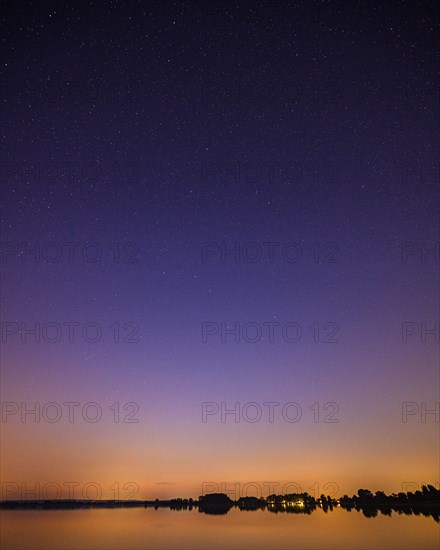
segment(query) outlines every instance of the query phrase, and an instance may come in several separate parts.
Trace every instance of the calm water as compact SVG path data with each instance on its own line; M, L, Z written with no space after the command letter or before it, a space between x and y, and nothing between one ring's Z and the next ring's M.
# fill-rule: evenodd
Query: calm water
M134 508L130 509L104 509L61 511L1 511L1 550L42 550L46 549L59 550L148 550L208 550L281 549L316 550L330 549L347 550L437 550L440 546L440 526L431 518L416 516L400 516L393 513L392 518L380 515L375 518L365 518L360 512L337 509L326 514L320 508L311 515L272 513L267 511L243 512L233 509L223 516L206 515L197 511Z

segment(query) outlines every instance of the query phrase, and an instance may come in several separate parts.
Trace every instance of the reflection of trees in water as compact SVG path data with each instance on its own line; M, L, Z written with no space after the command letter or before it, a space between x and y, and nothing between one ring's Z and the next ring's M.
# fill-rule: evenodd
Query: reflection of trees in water
M345 495L339 501L322 494L318 500L306 493L297 493L282 495L271 495L266 498L242 497L237 501L233 501L223 494L213 494L200 497L197 504L201 513L225 515L233 506L242 511L266 510L272 513L301 514L309 515L319 507L326 513L333 511L336 507L340 507L350 512L352 510L361 511L366 518L373 518L380 514L390 516L394 513L408 515L422 515L426 517L432 517L436 522L440 522L440 491L431 485L426 485L420 491L387 495L383 492L379 491L374 494L365 489L359 489L358 493L352 497Z
M266 510L272 513L303 514L309 515L319 507L326 513L333 511L335 507L340 507L349 512L353 510L361 511L366 518L375 518L379 513L386 516L391 516L393 512L399 514L432 517L436 522L440 522L440 491L431 485L424 485L420 491L387 495L379 490L374 494L365 489L359 489L357 494L349 498L346 494L338 501L329 496L321 495L318 500L306 493L294 493L282 495L271 495L266 498L248 497L243 497L236 501L231 500L226 494L216 493L200 496L198 500L177 498L169 500L137 501L99 501L81 500L6 501L0 502L0 508L14 510L32 509L49 510L68 510L82 508L118 508L125 507L166 508L177 511L198 509L201 513L212 515L225 515L233 507L246 512L261 510Z
M234 505L234 501L231 500L227 495L220 493L212 493L199 497L198 504L199 512L212 515L225 515L230 509Z
M361 511L365 517L376 517L379 511L382 515L391 516L393 512L406 515L422 515L426 517L432 517L436 522L440 522L440 491L431 485L423 485L421 491L409 492L405 493L401 492L388 495L381 491L378 491L374 494L365 489L359 489L357 494L352 497L345 495L340 499L340 506L348 511L354 510Z

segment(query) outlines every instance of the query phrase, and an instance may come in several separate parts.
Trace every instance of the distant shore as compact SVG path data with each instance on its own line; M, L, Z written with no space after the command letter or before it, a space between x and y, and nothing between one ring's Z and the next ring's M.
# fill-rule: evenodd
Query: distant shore
M275 513L310 514L319 508L326 512L339 508L344 509L349 512L353 510L360 511L367 517L374 517L379 514L390 516L392 512L407 515L419 515L432 516L436 522L440 522L440 491L428 484L420 491L387 495L379 491L374 494L365 489L360 489L357 494L350 497L345 495L337 499L322 494L318 499L306 493L295 493L283 495L270 494L267 498L261 497L242 497L237 500L232 500L224 493L212 493L198 497L198 499L184 498L145 500L93 500L83 499L9 500L0 501L0 509L7 510L63 510L101 508L167 508L173 510L191 510L196 509L201 513L221 515L225 514L232 508L237 508L242 511L266 510Z

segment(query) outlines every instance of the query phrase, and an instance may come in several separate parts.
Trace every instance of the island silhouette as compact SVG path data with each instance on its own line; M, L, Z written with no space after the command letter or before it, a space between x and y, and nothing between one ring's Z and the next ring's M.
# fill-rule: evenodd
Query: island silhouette
M355 511L360 512L367 518L373 518L380 514L390 516L394 513L408 515L421 515L433 518L438 524L440 520L440 491L430 484L422 486L421 490L395 493L388 495L381 491L373 493L367 489L359 489L356 495L350 496L344 495L338 499L322 494L318 499L306 493L273 494L266 497L247 496L234 500L224 493L211 493L200 496L196 499L190 498L176 498L165 500L84 500L72 499L50 500L9 500L0 502L0 509L13 510L33 509L48 510L68 510L82 508L120 508L141 507L158 509L163 508L168 508L172 510L191 510L196 509L201 513L213 515L226 515L232 507L244 511L266 510L271 513L310 514L319 508L326 512L332 511L336 508L341 508L349 512Z

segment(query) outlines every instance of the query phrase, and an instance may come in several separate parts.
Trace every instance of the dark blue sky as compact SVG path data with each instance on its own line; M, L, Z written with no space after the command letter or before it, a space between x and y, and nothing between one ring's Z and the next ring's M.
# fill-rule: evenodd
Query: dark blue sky
M98 435L79 425L63 431L57 446L57 476L97 476L104 451L117 446L113 477L135 471L148 496L164 475L192 494L205 479L288 478L293 463L305 480L334 479L351 491L360 480L393 490L409 476L435 477L438 464L437 423L401 423L402 402L438 403L438 255L423 257L423 249L438 246L438 90L434 3L388 2L384 4L313 2L307 4L259 2L182 3L174 2L40 3L8 4L2 58L2 222L3 320L15 326L54 323L97 323L103 335L94 345L79 335L68 343L66 333L54 344L14 334L2 341L3 401L137 402L141 423L123 431L111 423ZM287 422L250 424L201 423L202 402L299 402L306 412L313 403L338 403L340 423L320 426L303 420L293 426ZM10 477L16 476L14 455L29 444L40 459L33 477L45 477L54 459L44 445L58 427L14 428L14 439L4 458ZM221 323L242 328L247 323L298 323L303 333L296 344L277 333L274 342L221 341ZM274 472L266 449L281 444L288 454ZM248 251L248 258L221 257L222 246ZM134 329L138 341L115 343L115 322L124 338ZM203 342L203 325L215 323L220 331ZM416 323L417 333L402 341L403 323ZM437 336L422 340L422 323L437 327ZM328 447L331 460L324 466L318 460L320 447ZM184 451L187 459L177 474L173 456ZM332 327L337 327L337 343L322 341ZM73 441L85 445L71 466ZM247 475L249 449L260 456ZM22 248L40 246L40 262ZM219 250L203 260L204 242ZM278 243L271 262L265 243ZM70 262L66 243L78 243ZM211 467L197 471L196 456ZM263 250L260 260L252 261L254 250ZM295 448L308 449L298 460ZM356 466L345 464L349 453ZM397 455L403 464L393 469ZM126 458L135 454L138 465Z

